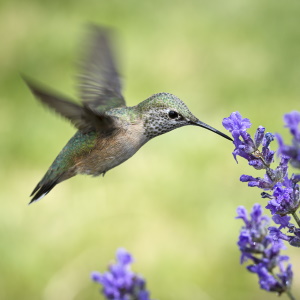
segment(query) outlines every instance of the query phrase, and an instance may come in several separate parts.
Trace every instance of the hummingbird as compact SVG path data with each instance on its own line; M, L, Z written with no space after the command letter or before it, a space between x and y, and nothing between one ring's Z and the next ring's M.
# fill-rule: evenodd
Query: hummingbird
M213 132L227 139L232 140L229 136L202 122L192 114L184 102L174 95L169 93L156 93L135 106L130 107L126 105L122 92L122 86L112 47L111 36L108 30L92 24L89 29L85 54L80 63L80 72L78 78L78 87L81 104L76 103L68 98L46 88L27 78L22 77L35 97L43 104L71 122L76 127L77 131L74 136L70 139L55 159L44 176L36 186L30 196L32 198L29 204L42 198L47 194L59 183L79 174L85 174L95 176L104 175L108 171L124 162L134 155L143 145L153 138L180 127L188 125L200 126Z

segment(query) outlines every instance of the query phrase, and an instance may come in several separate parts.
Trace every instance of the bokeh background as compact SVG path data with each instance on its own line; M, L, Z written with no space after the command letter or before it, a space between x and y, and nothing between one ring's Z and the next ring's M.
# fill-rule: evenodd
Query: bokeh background
M0 299L65 299L102 299L98 286L89 279L92 270L104 271L108 263L113 260L116 249L122 245L135 256L134 270L145 277L152 297L156 299L274 299L276 295L259 290L256 276L247 272L239 263L239 254L236 243L241 221L234 219L238 204L250 208L256 202L263 203L259 190L250 188L238 181L241 174L261 175L242 161L236 164L232 157L232 144L218 136L197 127L182 128L149 142L130 160L102 177L95 178L79 176L57 186L43 201L27 206L31 192L58 153L75 131L70 124L42 107L34 98L19 76L20 71L76 99L77 93L75 86L76 62L81 49L85 24L92 22L114 28L118 34L117 51L122 75L125 83L124 94L129 105L134 105L156 92L170 92L182 98L201 120L221 130L221 121L233 111L239 111L254 124L251 133L261 124L269 131L282 133L285 138L289 137L282 121L283 114L292 110L299 110L300 84L300 5L299 1L249 0L197 0L175 1L96 0L78 1L43 0L7 1L0 2L0 134L1 187L0 232ZM300 297L300 258L298 250L289 248L285 253L291 256L295 274L293 289L296 296Z

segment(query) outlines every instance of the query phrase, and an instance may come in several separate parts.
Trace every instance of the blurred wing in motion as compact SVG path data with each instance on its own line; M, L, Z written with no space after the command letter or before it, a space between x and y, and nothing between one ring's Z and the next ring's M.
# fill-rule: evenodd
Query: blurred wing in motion
M84 104L85 105L81 106L73 102L62 96L55 95L54 93L46 91L46 89L41 87L32 81L27 78L22 77L34 95L45 105L52 109L59 114L64 117L71 121L76 128L85 133L92 131L97 131L106 134L112 133L115 129L114 122L114 118L106 114L97 111Z
M116 67L109 36L108 30L102 28L94 25L89 26L89 35L85 44L86 50L83 56L85 58L80 62L81 72L79 76L79 85L80 97L84 104L93 110L102 111L102 112L115 107L125 106L125 101L120 90L122 89L119 74Z

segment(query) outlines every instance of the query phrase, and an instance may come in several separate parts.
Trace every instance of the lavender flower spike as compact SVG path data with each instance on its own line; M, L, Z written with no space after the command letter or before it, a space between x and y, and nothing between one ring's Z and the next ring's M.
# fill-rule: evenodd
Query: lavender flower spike
M150 296L148 291L146 289L146 283L142 277L132 272L130 268L130 265L133 261L131 254L124 249L122 248L117 250L116 257L117 263L109 266L109 271L104 273L94 272L91 275L91 279L103 286L102 291L103 295L109 300L150 300Z
M238 245L241 252L241 263L248 261L253 261L247 268L250 272L258 274L260 287L265 290L272 292L276 292L280 294L285 292L293 299L290 290L292 282L293 274L290 263L285 267L284 263L290 258L280 255L280 250L285 249L281 239L288 239L288 236L278 236L276 242L273 238L274 236L282 233L275 228L271 227L272 236L268 234L267 228L270 220L267 216L262 216L262 208L259 204L255 204L249 217L246 209L242 206L238 207L237 212L238 216L236 218L242 219L245 225L242 227L238 241Z

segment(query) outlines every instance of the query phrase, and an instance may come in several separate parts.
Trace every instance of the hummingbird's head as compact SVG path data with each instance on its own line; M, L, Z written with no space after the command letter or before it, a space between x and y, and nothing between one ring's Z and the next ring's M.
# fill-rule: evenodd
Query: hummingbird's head
M159 93L153 95L149 98L139 104L137 107L141 114L143 120L145 131L146 136L150 139L157 136L165 133L180 127L188 125L193 125L202 127L212 131L230 140L233 140L231 138L210 126L202 122L192 114L184 102L177 97L171 94L167 93Z

